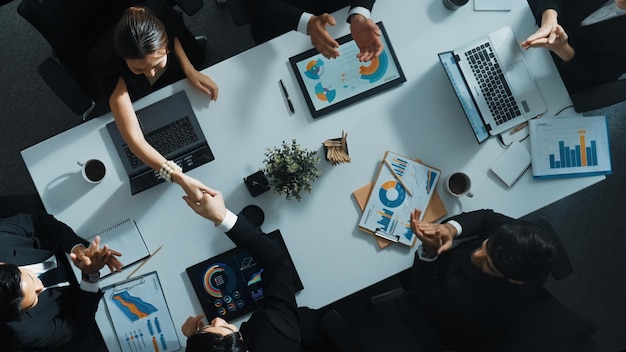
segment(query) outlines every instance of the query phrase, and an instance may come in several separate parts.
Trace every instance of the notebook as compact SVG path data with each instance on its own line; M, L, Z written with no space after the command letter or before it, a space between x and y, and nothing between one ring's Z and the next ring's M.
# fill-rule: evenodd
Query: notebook
M186 269L188 275L208 321L218 317L229 321L252 311L263 301L263 287L262 274L263 270L245 248L237 247L233 249L203 261ZM302 290L303 286L279 230L276 230L266 235L280 247L286 253L291 267L294 287L296 291Z
M541 114L546 111L546 105L529 70L521 49L510 27L505 26L476 41L450 51L439 53L439 58L461 104L479 143L483 142L491 136L497 135Z
M104 230L85 239L86 241L90 242L94 240L97 235L101 237L100 245L102 246L106 244L108 247L121 253L123 255L119 259L122 263L124 268L128 267L148 257L150 253L148 248L135 221L129 218L119 223ZM82 278L82 274L76 266L72 265L73 270L79 283ZM101 272L103 274L102 279L112 274L106 266Z
M137 111L136 114L147 142L168 160L173 160L182 168L183 172L190 170L214 160L214 156L201 129L185 91L181 91L173 95ZM130 181L131 195L136 194L164 182L159 173L140 161L130 150L123 138L114 121L106 126Z
M522 177L524 173L531 165L531 158L529 153L524 144L518 142L514 142L501 154L491 166L490 169L496 176L509 187L511 187Z

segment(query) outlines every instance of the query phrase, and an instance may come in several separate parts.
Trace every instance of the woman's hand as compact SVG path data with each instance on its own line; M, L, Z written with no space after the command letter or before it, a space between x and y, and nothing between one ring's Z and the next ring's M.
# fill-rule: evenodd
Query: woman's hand
M191 201L195 202L199 202L208 188L198 180L186 175L181 172L177 172L172 175L173 181L180 185L184 191Z
M216 101L218 97L218 86L211 78L196 70L192 70L187 76L188 79L192 85L207 95L212 99L210 100Z

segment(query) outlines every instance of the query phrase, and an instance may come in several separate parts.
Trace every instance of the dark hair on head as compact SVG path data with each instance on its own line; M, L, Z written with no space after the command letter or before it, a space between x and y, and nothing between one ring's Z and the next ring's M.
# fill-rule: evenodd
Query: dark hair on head
M167 49L168 43L168 37L163 23L147 9L139 7L131 7L124 12L115 29L114 36L114 42L115 48L118 54L125 59L142 59L162 49Z
M223 336L223 335L207 332L205 333L197 333L190 336L187 340L186 352L244 352L248 350L245 343L242 339L240 333L234 333Z
M21 305L24 297L21 288L21 272L17 266L13 264L6 263L0 265L0 319L2 322L6 322L18 320L21 309Z
M517 220L506 223L499 227L489 239L487 243L487 252L494 265L506 278L525 282L546 279L551 269L556 256L556 247L554 235L542 227L531 222Z

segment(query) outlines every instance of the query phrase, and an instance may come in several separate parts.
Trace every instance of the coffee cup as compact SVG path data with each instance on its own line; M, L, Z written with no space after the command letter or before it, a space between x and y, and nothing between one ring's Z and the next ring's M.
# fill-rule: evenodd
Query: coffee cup
M465 5L470 1L468 0L442 0L443 4L447 9L452 10L456 10L461 7Z
M87 182L97 184L95 183L100 183L103 179L106 173L106 169L105 164L101 161L97 159L90 159L83 163L79 162L78 163L82 168L82 175Z
M464 196L473 197L473 195L470 191L471 187L471 180L467 174L460 172L456 172L445 177L443 182L444 188L447 192L454 196L459 197Z

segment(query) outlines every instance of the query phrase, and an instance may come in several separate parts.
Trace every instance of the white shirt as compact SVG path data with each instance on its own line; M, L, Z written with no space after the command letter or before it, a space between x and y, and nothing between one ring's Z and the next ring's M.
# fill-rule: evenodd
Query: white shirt
M308 23L311 18L313 14L305 12L301 16L297 27L297 31L304 34L308 35L307 28ZM348 14L348 18L353 14L358 14L362 15L366 18L370 18L371 12L367 9L363 7L358 7L358 6L351 9Z

